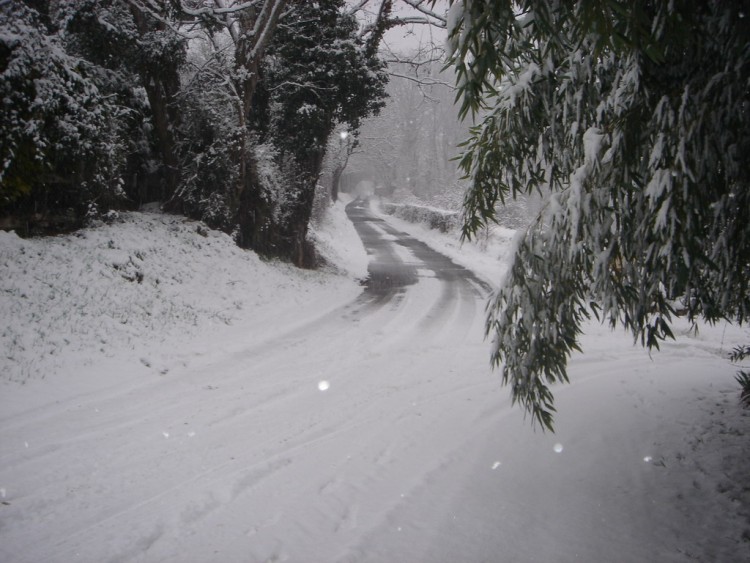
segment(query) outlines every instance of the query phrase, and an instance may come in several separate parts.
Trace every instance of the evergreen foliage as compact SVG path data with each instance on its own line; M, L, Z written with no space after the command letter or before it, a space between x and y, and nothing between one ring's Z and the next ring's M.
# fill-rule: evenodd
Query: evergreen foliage
M295 155L297 162L318 162L335 124L341 124L353 130L358 129L362 118L379 110L384 104L386 76L384 65L377 57L365 57L363 42L358 38L358 25L353 15L342 12L343 0L326 0L313 3L296 1L294 12L279 25L264 65L264 84L269 97L275 101L269 109L270 124L281 150Z
M124 188L131 206L155 200L164 201L172 195L178 181L179 173L174 146L174 132L179 125L180 109L175 98L180 86L179 70L185 64L185 40L152 15L142 13L133 6L119 0L62 0L55 3L54 20L61 28L66 50L89 62L100 90L124 110L120 124L124 129L124 139L127 144L127 165L123 175L126 180Z
M750 170L747 165L750 154L750 6L748 2L584 1L573 2L466 0L452 3L449 19L451 61L457 73L462 115L474 114L478 121L464 147L460 164L471 184L465 200L464 236L470 237L496 216L496 206L515 195L536 192L548 194L543 210L519 240L507 278L492 303L486 329L494 341L492 360L512 389L512 396L543 426L552 429L553 398L548 385L567 380L566 361L577 346L582 322L592 315L628 329L645 347L658 348L660 340L671 337L670 322L678 305L693 319L747 321L750 314Z
M179 108L180 121L176 126L176 148L181 176L177 190L168 202L168 207L205 222L211 227L231 231L235 224L235 192L240 179L241 153L249 154L243 141L248 135L238 120L238 101L228 84L227 78L234 61L223 53L217 54L194 53L188 55L188 68L198 68L197 72L184 71L181 90L174 102Z
M15 216L9 225L24 232L31 217L36 217L37 229L43 232L48 228L73 228L83 218L89 205L96 202L110 207L123 196L121 174L126 159L121 125L124 110L100 89L95 68L89 61L66 52L61 37L47 29L39 15L24 5L11 3L0 6L0 15L6 22L0 35L0 98L3 102L0 112L0 212Z
M364 117L376 112L383 106L387 79L382 63L376 55L367 56L364 42L358 37L358 25L354 16L346 12L344 0L325 0L313 3L302 1L290 2L290 12L278 25L261 68L262 76L256 95L254 125L264 155L273 157L274 174L259 174L260 194L253 207L266 210L263 223L254 225L254 237L263 241L259 246L273 245L300 265L311 266L315 260L307 248L301 248L298 242L305 239L312 211L316 189L328 143L336 125L356 131ZM258 172L267 171L270 164L262 158L258 159ZM283 189L277 178L285 179Z
M167 211L181 212L236 235L237 243L266 255L282 257L304 266L315 262L305 241L314 192L329 137L336 122L356 130L361 119L383 105L386 76L371 43L344 1L259 0L251 3L234 0L24 0L0 3L0 95L3 99L0 147L0 227L19 229L19 224L44 223L43 216L71 212L78 224L91 207L133 206L159 200Z

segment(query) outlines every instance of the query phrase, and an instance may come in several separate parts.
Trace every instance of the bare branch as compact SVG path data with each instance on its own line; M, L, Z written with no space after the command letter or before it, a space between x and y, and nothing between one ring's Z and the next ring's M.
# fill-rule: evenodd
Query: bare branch
M225 27L231 36L234 43L237 44L240 40L238 23L236 18L234 19L230 18L230 13L226 12L221 15L224 16L220 19L224 22ZM223 0L214 0L215 5L221 10L228 8Z
M447 21L446 16L440 15L436 12L425 7L426 1L424 0L400 0L403 2L426 15L430 18L442 24L438 27L447 27ZM432 25L438 25L433 22Z
M425 25L443 29L447 26L446 17L426 7L428 0L381 0L379 7L374 10L364 10L371 0L360 0L351 7L348 13L352 14L359 12L366 14L363 18L362 26L358 36L372 45L380 43L384 31L398 26ZM395 3L400 3L412 10L420 13L396 13Z
M350 7L346 12L349 15L355 14L357 12L361 10L366 5L371 1L369 0L360 0L360 1Z
M445 20L436 22L425 17L419 16L407 16L405 17L393 17L388 19L388 24L392 27L394 26L416 24L421 25L428 25L438 27L445 27Z
M127 0L131 7L152 18L180 37L187 40L199 38L203 34L200 32L191 32L189 24L193 22L175 22L163 16L160 12L161 7L157 5L151 0ZM187 29L182 28L187 27Z
M206 15L221 15L234 13L257 6L261 0L253 0L233 5L227 5L223 2L217 2L217 7L207 6L200 8L189 8L185 5L184 0L180 0L180 10L186 14L195 17L200 17Z
M312 83L301 83L290 81L285 81L268 90L272 92L286 86L290 86L309 91L321 100L323 99L321 95L317 90L324 91L331 91L336 89L332 87L321 87L316 85Z
M422 59L416 58L402 58L395 53L389 50L388 54L389 58L382 58L381 60L387 64L402 64L409 65L414 68L418 68L422 66L429 65L433 63L441 63L444 59L444 52L440 51L435 55L429 58Z
M414 82L423 86L430 86L437 85L446 87L452 90L456 88L453 84L440 80L429 77L422 77L405 75L400 73L389 71L388 74L393 77L405 79Z
M428 65L435 62L442 62L446 52L442 46L431 41L426 43L419 42L416 49L408 54L404 54L398 51L393 50L387 42L383 40L382 44L383 56L385 62L395 64L408 64L413 68L418 70L421 66Z

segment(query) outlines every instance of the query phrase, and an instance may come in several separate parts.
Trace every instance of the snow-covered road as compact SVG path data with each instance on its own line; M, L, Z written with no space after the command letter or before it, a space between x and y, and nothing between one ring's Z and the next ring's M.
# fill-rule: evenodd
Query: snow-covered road
M572 385L558 389L557 435L534 433L488 366L483 334L485 287L475 276L374 215L357 201L347 209L372 258L370 283L355 301L320 316L274 328L225 354L154 379L135 378L87 393L77 393L0 419L0 488L12 483L13 495L0 508L0 560L18 562L124 561L221 562L366 562L681 561L693 558L724 560L737 553L736 518L729 528L717 515L733 509L729 498L701 488L715 485L711 459L701 455L700 431L719 423L732 424L732 417L710 417L735 402L730 365L716 384L717 357L722 346L710 331L700 340L670 345L652 359L620 334L615 337L599 327L585 340L586 355L573 359Z

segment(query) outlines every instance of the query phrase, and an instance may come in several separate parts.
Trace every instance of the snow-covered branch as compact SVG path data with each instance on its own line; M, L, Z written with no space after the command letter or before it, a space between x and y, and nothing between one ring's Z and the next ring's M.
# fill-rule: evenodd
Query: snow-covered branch
M432 24L441 27L446 27L447 23L446 17L439 14L433 10L424 6L429 3L424 0L400 0L427 16Z
M360 0L348 8L347 13L349 15L353 15L355 14L364 8L370 1L371 0Z
M286 4L286 0L266 0L255 22L252 32L247 35L253 38L257 38L249 55L250 60L255 60L261 56L270 41L277 22Z
M412 76L390 71L389 76L403 79L411 81L423 86L429 86L438 85L446 87L450 89L455 89L455 85L445 81L439 80L429 77L424 77Z
M383 34L387 30L402 26L424 25L444 29L447 25L446 17L427 7L428 2L421 0L402 0L395 2L391 0L382 0L373 12L366 9L371 0L362 0L350 7L349 14L359 13L362 23L359 36L369 44L380 44Z
M200 29L194 31L196 22L192 19L189 21L179 21L168 18L161 11L163 7L157 5L151 0L126 0L132 9L151 18L180 37L186 40L191 40L201 37L203 33Z

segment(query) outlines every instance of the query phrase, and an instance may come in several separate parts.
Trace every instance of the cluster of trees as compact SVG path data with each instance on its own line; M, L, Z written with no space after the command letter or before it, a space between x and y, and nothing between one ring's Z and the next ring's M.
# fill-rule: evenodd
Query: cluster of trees
M448 19L452 63L457 74L461 113L478 117L459 163L470 182L465 201L465 236L470 236L496 216L497 206L507 198L538 191L552 193L516 249L508 276L493 302L486 329L494 341L493 358L517 400L544 426L551 427L554 409L550 383L567 380L566 362L577 346L582 322L592 315L626 327L647 347L657 347L660 340L671 336L670 321L678 308L692 319L747 321L750 314L750 4L746 2L577 0L573 2L474 0L452 1Z
M357 145L349 161L347 172L357 179L368 178L382 187L378 193L397 203L424 205L452 211L461 210L468 183L464 173L455 163L461 152L461 145L470 134L471 124L457 116L455 77L450 68L445 69L443 49L431 44L401 56L388 56L391 79L387 86L389 102L378 115L367 118L362 124ZM519 194L516 199L495 207L495 220L502 226L515 229L526 226L538 205L539 195Z
M335 185L354 148L360 122L383 107L388 76L378 50L385 31L394 25L427 23L449 28L449 60L456 75L460 117L472 116L472 128L457 127L448 114L453 93L442 85L435 66L391 68L405 79L390 86L395 102L386 119L371 124L362 136L370 156L352 158L384 183L403 184L416 195L456 194L464 188L448 165L452 144L469 129L458 161L468 188L464 201L464 234L469 237L497 217L506 199L538 193L551 194L516 249L508 276L491 307L487 327L494 340L493 358L517 400L544 426L551 427L554 406L549 384L567 380L566 365L585 319L593 315L626 327L649 348L671 335L670 320L678 306L691 318L749 320L750 309L750 3L658 0L630 2L618 0L451 0L447 19L435 13L435 0L398 0L417 15L400 14L387 0L0 0L0 227L30 233L77 227L88 213L153 201L234 234L240 245L308 267L315 258L305 236L328 146L330 175Z
M408 60L391 63L389 68L392 78L387 87L390 102L377 117L370 118L363 124L359 137L359 146L350 159L348 170L362 177L369 177L386 187L386 191L399 190L402 197L406 194L420 201L456 210L460 206L464 185L460 180L460 173L452 159L458 155L457 146L468 133L468 128L457 119L454 103L455 93L450 73L441 73L443 64L438 56L423 57L418 53Z
M368 3L348 4L342 0L14 0L0 3L0 227L32 234L77 227L90 213L160 201L166 210L183 213L234 234L239 245L309 267L315 258L305 239L316 187L329 138L337 127L356 131L362 119L383 107L387 75L377 49L385 29L400 22L391 16L392 2L382 2L366 25L356 16Z

